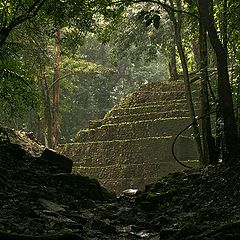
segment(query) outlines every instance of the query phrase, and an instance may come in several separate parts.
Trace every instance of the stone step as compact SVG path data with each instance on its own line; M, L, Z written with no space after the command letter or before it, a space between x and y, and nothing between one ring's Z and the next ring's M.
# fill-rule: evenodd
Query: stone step
M133 122L147 120L154 120L172 118L185 117L189 117L189 111L187 110L172 110L174 111L160 112L154 112L138 114L126 115L121 115L114 117L106 117L102 120L102 124L104 125L109 124L115 124L127 122Z
M74 163L74 167L105 167L119 165L145 163L157 164L157 163L169 161L175 161L172 155L172 143L175 137L169 136L164 137L152 137L139 139L125 140L102 141L85 143L76 143L63 145L58 148L58 152L72 159ZM174 151L179 160L193 160L198 159L198 155L195 142L192 138L180 136L175 144Z
M112 110L120 108L128 109L128 108L132 109L130 108L138 108L151 106L151 107L160 105L164 105L166 104L166 105L170 104L172 105L176 104L183 103L187 104L186 99L180 99L178 100L174 99L172 100L166 100L149 102L145 102L139 103L135 105L131 106L127 106L126 104L121 104L121 103L115 106ZM194 99L194 104L199 104L200 100L201 99Z
M130 108L115 108L110 111L105 115L104 119L89 120L89 129L95 129L103 125L110 124L114 124L124 122L131 122L143 120L159 119L163 119L176 117L188 117L189 115L188 107L186 101L171 101L170 102L166 101L161 102L161 104L157 103L153 103L153 105L149 105ZM200 104L199 102L195 102L195 108L199 108ZM200 110L196 109L196 113L198 114Z
M150 177L159 178L166 175L171 172L186 169L176 161L162 161L158 163L145 162L136 164L122 164L112 165L104 167L86 167L79 165L74 165L74 171L78 172L81 175L85 175L89 176L93 178L114 180L112 179L122 179L128 176L141 176L142 178L146 178ZM188 166L195 166L199 163L196 159L191 161L183 161Z
M115 191L118 195L122 191L128 188L137 188L143 190L146 184L150 184L171 173L178 171L186 169L181 165L175 161L167 162L154 163L146 162L135 164L118 165L114 165L106 167L75 167L74 169L78 174L86 176L90 176L92 178L97 178L100 183L105 187L110 190ZM195 167L199 166L199 162L196 160L192 161L183 161L184 164L191 167Z
M105 117L112 117L124 115L141 114L145 113L158 112L162 112L180 110L187 110L188 108L187 104L185 99L181 100L175 101L168 101L156 102L146 103L142 105L135 107L127 108L117 107L108 112Z
M187 126L190 122L188 115L188 108L185 96L184 85L184 81L177 81L175 82L157 82L148 84L140 87L138 91L131 94L126 97L110 111L105 115L104 119L90 121L88 129L80 131L78 137L78 143L68 144L59 147L58 151L73 160L73 171L79 174L96 178L106 187L118 193L127 188L142 188L146 185L169 173L184 169L181 165L176 162L172 154L172 144L177 134ZM196 144L191 136L192 128L178 138L174 148L175 154L180 161L184 161L188 165L196 166L198 157ZM199 108L199 99L200 93L199 88L199 84L192 84L193 98L197 110Z
M130 122L115 124L102 125L101 127L94 129L81 130L78 134L76 141L81 142L89 142L102 141L134 139L151 137L168 136L172 136L176 135L190 123L190 119L187 117L180 118L171 118L163 119L147 120L135 122ZM186 133L187 135L192 134L190 133Z
M181 81L174 81L170 82L168 81L156 82L152 82L142 86L139 89L139 91L146 91L161 92L176 91L180 90L184 90L185 88L185 86L184 81L180 80ZM195 83L191 84L191 90L200 90L200 84L198 83Z
M185 98L185 91L180 91L162 92L143 91L141 92L135 92L128 95L127 96L127 97L123 99L119 105L121 107L128 107L139 106L143 104L144 103L156 102L165 101L169 101L177 99L180 100L184 100ZM199 91L193 91L192 94L195 100L199 98Z

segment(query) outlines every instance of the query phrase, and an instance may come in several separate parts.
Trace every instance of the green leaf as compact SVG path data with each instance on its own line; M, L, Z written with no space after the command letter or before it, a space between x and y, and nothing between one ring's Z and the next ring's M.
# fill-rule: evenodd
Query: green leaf
M137 19L141 21L145 20L146 19L146 15L149 15L149 12L144 10L142 10L138 15Z
M157 29L158 29L160 25L160 16L158 15L154 15L153 20L153 24L156 30Z
M146 27L148 27L152 24L153 20L153 18L150 18L146 20Z

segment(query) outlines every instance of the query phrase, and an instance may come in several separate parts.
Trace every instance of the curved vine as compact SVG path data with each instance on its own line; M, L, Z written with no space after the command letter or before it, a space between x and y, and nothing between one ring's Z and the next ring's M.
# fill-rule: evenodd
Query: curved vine
M181 162L177 157L174 150L175 144L179 136L188 129L194 124L201 119L205 118L207 116L212 114L213 113L217 112L217 110L213 110L208 113L204 114L204 115L197 118L192 122L188 125L176 135L172 144L172 154L174 158L174 160L180 164L181 165L185 167L190 169L194 167L192 167L187 165Z
M213 110L205 114L204 115L197 118L192 122L188 125L176 135L172 144L172 149L171 147L173 157L175 158L173 159L181 165L185 167L190 169L194 167L192 167L187 165L181 162L177 157L174 151L174 147L176 142L178 138L182 133L188 129L194 124L201 119L205 118L207 116L217 112L219 110ZM234 108L234 111L240 108L240 106L236 106L238 107Z

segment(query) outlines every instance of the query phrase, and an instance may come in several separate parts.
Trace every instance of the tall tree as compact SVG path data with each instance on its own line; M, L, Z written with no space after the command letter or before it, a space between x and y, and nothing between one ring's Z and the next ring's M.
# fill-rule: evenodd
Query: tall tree
M227 53L226 49L223 44L219 38L216 27L215 26L214 15L212 10L213 2L212 0L198 0L200 19L203 25L206 29L212 46L215 52L217 60L218 84L218 92L220 111L224 124L224 137L226 150L225 148L224 153L224 162L231 164L237 162L239 157L238 148L239 146L237 128L233 107L233 103L230 84L229 79Z
M174 34L173 38L173 42L170 48L170 55L169 68L170 80L176 81L179 77L177 69L177 59L176 61L177 56L176 45L176 41L175 37L176 37ZM172 26L173 29L172 29L174 33L174 29Z
M218 161L218 157L217 153L214 139L212 135L211 123L210 110L209 100L208 87L209 80L208 69L208 60L207 39L207 35L205 27L202 25L202 21L199 21L199 40L200 60L201 82L201 116L204 116L201 121L202 128L203 148L203 153L204 165L212 164L216 164Z
M59 123L59 114L60 94L60 65L61 45L61 36L60 29L58 28L56 28L55 39L55 50L56 48L55 55L54 75L53 82L53 89L52 108L52 136L51 147L56 147L58 143Z
M176 0L177 10L177 16L175 16L174 5L173 1L171 0L170 1L170 7L163 6L168 13L170 18L173 23L175 32L176 43L182 66L184 79L186 94L186 96L189 108L190 114L191 119L193 123L193 130L199 154L201 164L202 162L203 164L203 156L202 145L201 141L200 134L196 121L196 116L191 91L189 75L186 57L182 43L181 27L182 27L182 4L180 0Z

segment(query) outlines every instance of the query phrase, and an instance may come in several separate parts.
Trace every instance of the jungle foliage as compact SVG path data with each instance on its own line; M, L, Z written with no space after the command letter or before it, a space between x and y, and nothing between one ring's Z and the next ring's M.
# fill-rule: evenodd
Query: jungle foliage
M236 162L239 156L238 150L239 112L238 107L240 100L239 76L240 46L239 32L240 28L240 17L237 13L240 9L240 3L236 0L170 0L166 1L156 0L117 1L97 0L76 1L44 0L13 1L3 0L0 4L0 78L1 121L11 127L34 131L38 139L52 147L58 143L71 141L78 130L87 126L89 119L101 118L121 97L143 83L168 79L173 80L183 77L185 83L192 120L197 119L192 104L190 86L193 76L200 76L202 92L202 115L217 111L217 128L224 126L213 139L210 121L206 116L202 122L203 130L203 142L198 139L199 133L195 124L194 131L203 164L216 163L221 151L225 162ZM58 129L58 133L54 133L54 127ZM55 140L50 138L55 134Z

